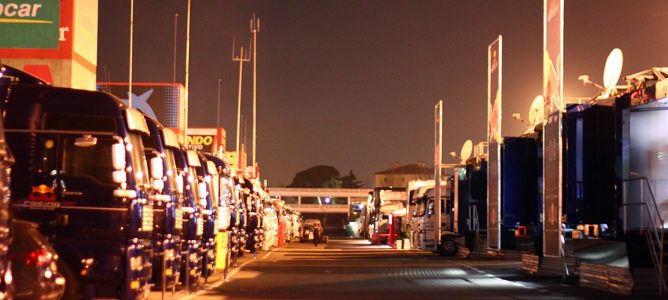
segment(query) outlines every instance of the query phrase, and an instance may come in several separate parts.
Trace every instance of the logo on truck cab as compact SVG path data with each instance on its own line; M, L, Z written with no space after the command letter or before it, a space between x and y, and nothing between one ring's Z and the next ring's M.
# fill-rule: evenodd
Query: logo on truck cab
M56 196L54 192L54 188L44 184L40 184L42 185L33 186L32 191L28 196L28 200L24 203L28 208L35 209L54 209L60 207L61 203L56 201Z
M29 195L28 197L28 201L49 202L55 202L56 200L56 196L54 192L54 188L48 186L43 184L40 185L32 187L32 191Z

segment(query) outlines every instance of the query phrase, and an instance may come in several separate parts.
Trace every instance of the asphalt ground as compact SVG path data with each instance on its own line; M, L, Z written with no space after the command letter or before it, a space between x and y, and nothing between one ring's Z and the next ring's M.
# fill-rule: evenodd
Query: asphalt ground
M165 299L364 299L578 299L660 299L656 297L641 297L623 296L579 286L577 280L568 280L527 275L521 271L521 262L510 260L477 260L441 257L428 252L418 251L395 250L385 246L372 246L366 240L334 239L327 244L316 247L311 243L290 243L286 247L259 253L255 260L248 254L239 261L238 267L231 269L226 280L220 272L210 279L199 291L187 294L183 291L165 294ZM161 299L161 293L154 291L149 299Z

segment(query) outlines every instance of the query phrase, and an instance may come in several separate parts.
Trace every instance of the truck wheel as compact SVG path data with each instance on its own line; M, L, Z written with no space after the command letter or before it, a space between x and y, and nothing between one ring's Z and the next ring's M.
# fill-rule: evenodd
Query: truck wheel
M57 264L58 269L61 274L65 279L65 290L62 299L84 299L81 280L76 272L66 263L61 260L59 260Z
M442 238L441 243L438 248L439 255L444 256L452 256L456 254L457 252L457 246L454 240L447 238Z

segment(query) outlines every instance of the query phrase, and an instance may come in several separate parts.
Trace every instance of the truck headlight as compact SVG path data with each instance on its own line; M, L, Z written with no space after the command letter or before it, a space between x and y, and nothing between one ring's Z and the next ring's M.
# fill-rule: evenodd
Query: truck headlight
M137 256L139 257L131 257L130 260L130 269L133 271L137 271L142 269L143 267L143 260L141 256Z

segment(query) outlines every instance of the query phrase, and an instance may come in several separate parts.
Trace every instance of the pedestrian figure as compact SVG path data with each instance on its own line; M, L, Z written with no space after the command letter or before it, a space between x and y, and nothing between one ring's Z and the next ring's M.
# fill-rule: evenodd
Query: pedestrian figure
M323 234L323 229L320 223L316 223L314 224L313 235L313 241L315 246L316 246L317 248L318 244L322 238Z

